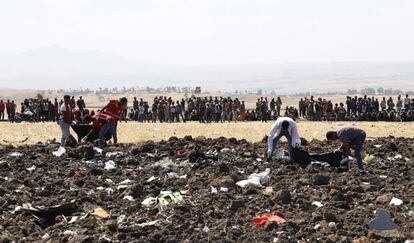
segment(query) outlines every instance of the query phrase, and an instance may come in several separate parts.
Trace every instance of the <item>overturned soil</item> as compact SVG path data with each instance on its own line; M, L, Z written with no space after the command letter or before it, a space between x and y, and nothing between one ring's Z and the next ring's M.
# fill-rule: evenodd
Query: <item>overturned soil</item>
M60 158L51 154L59 148L58 144L27 145L16 148L6 146L0 147L0 237L2 241L99 242L208 242L239 242L243 241L266 242L351 242L358 239L362 242L374 241L387 242L403 242L407 239L414 239L414 173L413 169L414 139L389 137L367 141L364 146L365 152L376 157L365 165L367 173L358 173L354 162L348 172L334 168L313 166L301 167L284 159L274 159L271 163L265 162L266 142L250 143L244 140L220 138L214 139L186 137L182 139L173 138L157 143L150 141L139 145L122 144L106 146L100 154L91 143L70 148ZM375 217L374 211L380 208L388 210L398 230L391 232L380 232L367 230L367 223ZM183 200L176 204L144 206L142 202L149 197L158 197L162 191L181 192ZM250 174L264 171L270 167L270 178L261 188L256 186L238 187L235 182L248 178ZM332 152L339 144L325 141L312 141L302 147L313 153ZM284 224L269 223L260 228L253 224L253 218L268 213L274 213L286 220ZM33 207L70 205L70 210L56 207L42 215L20 207L29 202ZM93 215L94 210L99 207L109 213L109 217ZM398 206L390 205L392 197L400 198L404 203ZM278 149L287 149L286 143L280 143ZM115 163L115 168L110 170L110 159ZM314 201L321 202L322 207L313 206ZM50 222L41 221L46 214ZM217 188L217 193L212 193L212 187Z

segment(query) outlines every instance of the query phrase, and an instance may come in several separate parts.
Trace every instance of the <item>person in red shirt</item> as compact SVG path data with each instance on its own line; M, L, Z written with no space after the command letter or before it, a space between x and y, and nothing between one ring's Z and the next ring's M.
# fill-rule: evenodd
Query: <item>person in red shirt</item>
M64 146L67 139L70 135L70 127L72 123L72 114L70 106L70 96L65 94L64 98L64 102L61 106L59 110L59 115L57 121L61 129L62 133L61 142L61 146Z
M80 124L88 124L92 122L92 119L89 110L85 108L84 103L82 101L78 100L77 102L77 106L73 111L73 115L75 123L79 125Z
M99 133L99 144L102 148L106 136L108 132L112 136L114 143L117 143L117 123L120 119L122 114L127 108L127 102L128 102L126 97L122 97L121 99L117 100L110 100L109 104L104 107L95 117L94 126L98 127L101 126Z
M2 99L0 102L0 120L3 121L4 121L5 104L4 103Z

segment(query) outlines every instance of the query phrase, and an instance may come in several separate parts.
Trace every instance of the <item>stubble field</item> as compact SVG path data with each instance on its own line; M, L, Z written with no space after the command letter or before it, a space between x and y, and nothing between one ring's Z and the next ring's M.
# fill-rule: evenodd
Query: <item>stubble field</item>
M268 132L273 124L273 120L267 123L257 122L250 122L201 124L197 122L179 123L151 123L123 122L119 124L118 131L118 138L120 143L137 143L149 140L158 141L163 140L167 140L172 136L181 138L189 134L194 137L203 136L207 138L229 137L234 137L238 139L245 139L250 142L256 142L261 140ZM391 136L398 137L406 137L410 138L414 137L414 123L364 122L320 122L298 121L298 128L301 136L309 140L316 139L323 140L327 131L334 129L338 126L349 125L353 125L364 129L367 133L368 138L385 137ZM17 143L27 138L25 143L32 144L55 138L59 140L61 134L59 127L56 123L28 123L14 124L6 122L0 122L0 128L1 134L0 136L1 142L7 141ZM70 132L76 137L73 131Z

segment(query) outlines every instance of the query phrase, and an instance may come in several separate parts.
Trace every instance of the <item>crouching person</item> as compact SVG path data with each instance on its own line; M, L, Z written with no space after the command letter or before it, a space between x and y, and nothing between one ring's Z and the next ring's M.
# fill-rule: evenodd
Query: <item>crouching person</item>
M288 141L289 153L290 158L292 159L293 148L302 142L301 141L297 128L296 122L292 119L288 117L281 117L276 120L268 135L268 150L267 161L271 161L273 154L274 149L277 143L282 136L286 137Z
M335 141L339 139L342 143L341 147L345 156L351 156L351 148L354 149L355 157L359 171L364 171L363 163L361 153L362 148L366 138L366 134L365 131L356 127L348 126L338 127L335 131L331 131L327 132L326 136L327 140ZM348 160L346 159L341 162L341 166L348 167Z
M101 127L99 133L99 144L101 148L106 140L105 138L108 133L112 136L114 143L117 143L117 124L122 114L127 108L127 98L124 97L118 100L112 100L96 115L96 119L101 123L100 125Z

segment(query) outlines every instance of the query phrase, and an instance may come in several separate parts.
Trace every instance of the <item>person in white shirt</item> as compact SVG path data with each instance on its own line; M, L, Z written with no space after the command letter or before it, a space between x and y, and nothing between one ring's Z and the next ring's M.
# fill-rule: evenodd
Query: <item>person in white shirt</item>
M297 128L296 122L292 119L288 117L281 117L276 120L268 135L268 154L267 161L271 161L273 154L274 149L278 141L282 136L286 137L288 141L289 151L289 155L292 159L292 149L302 142L301 141Z

